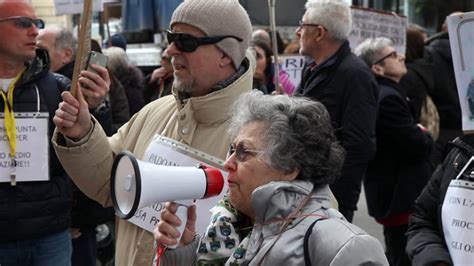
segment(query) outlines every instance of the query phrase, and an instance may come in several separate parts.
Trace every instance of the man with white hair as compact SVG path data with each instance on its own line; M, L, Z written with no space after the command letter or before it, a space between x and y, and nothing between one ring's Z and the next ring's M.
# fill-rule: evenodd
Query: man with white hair
M312 62L306 69L296 95L309 97L323 103L329 112L338 138L347 153L345 162L340 178L331 187L339 204L339 211L351 222L358 202L361 186L368 164L375 152L375 131L376 107L378 91L376 82L367 66L351 52L347 39L351 28L351 13L349 5L341 0L309 0L306 4L306 11L297 30L297 35L300 40L300 53L311 58Z
M69 93L63 93L63 101L54 118L57 128L53 140L57 154L73 180L85 194L106 206L112 205L109 186L110 172L115 154L123 150L129 150L139 158L143 156L149 145L156 134L171 138L221 159L225 158L231 141L227 132L227 126L230 119L230 106L243 93L251 90L253 67L246 53L251 37L252 30L250 20L247 13L237 0L187 0L180 4L173 14L167 36L169 46L166 51L172 58L174 73L173 94L158 99L147 105L142 109L112 137L107 138L98 124L86 111L87 107L79 92L75 98ZM115 265L151 265L155 253L152 234L125 220L117 220L117 231Z
M46 28L39 31L37 39L37 45L42 48L48 51L51 62L50 71L61 73L60 69L70 69L68 73L64 73L65 76L70 77L72 76L73 67L77 46L77 39L73 36L72 32L68 29L56 26L50 26Z

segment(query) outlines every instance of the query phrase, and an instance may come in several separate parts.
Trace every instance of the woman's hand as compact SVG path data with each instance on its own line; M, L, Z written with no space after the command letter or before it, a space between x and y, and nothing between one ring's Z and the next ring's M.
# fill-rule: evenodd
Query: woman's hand
M193 205L188 208L188 221L180 221L180 218L176 214L178 206L177 204L168 201L165 205L165 209L161 212L160 221L155 228L153 232L154 237L158 245L171 246L175 245L178 241L180 234L177 228L183 222L187 223L186 224L179 246L184 246L189 244L193 241L196 234L195 223L196 225L196 207L197 206Z

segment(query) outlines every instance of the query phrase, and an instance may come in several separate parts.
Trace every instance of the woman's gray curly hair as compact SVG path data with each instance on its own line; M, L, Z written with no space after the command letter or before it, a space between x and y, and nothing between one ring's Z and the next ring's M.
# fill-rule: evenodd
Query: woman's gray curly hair
M265 126L263 141L265 147L263 158L272 168L286 173L290 173L297 169L301 170L297 179L310 181L316 185L329 184L333 183L339 175L343 164L345 151L336 140L327 110L321 103L301 97L290 97L286 95L265 95L255 90L241 96L233 107L233 115L229 127L229 132L232 138L236 137L241 127L251 122L262 122Z

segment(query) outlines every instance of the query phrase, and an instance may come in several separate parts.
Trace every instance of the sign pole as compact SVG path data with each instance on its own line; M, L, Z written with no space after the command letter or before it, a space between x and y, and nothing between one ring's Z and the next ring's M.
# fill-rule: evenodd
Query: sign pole
M274 70L275 70L273 79L274 81L275 87L275 91L282 93L279 88L279 83L280 85L279 78L279 71L280 67L279 66L278 51L276 34L277 34L276 26L275 9L276 0L268 0L269 9L270 29L272 33L272 44L274 63Z
M92 12L92 0L84 0L84 6L83 13L81 16L81 21L79 31L78 48L75 60L73 76L72 77L72 85L70 91L74 97L77 93L77 85L80 72L85 69L87 62L88 55L91 49L91 34Z

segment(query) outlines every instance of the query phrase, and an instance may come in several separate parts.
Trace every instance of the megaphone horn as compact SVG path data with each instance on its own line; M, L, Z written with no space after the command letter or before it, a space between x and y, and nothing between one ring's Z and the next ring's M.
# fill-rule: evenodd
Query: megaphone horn
M138 160L129 151L123 151L116 156L113 164L110 185L112 200L116 214L123 219L129 219L135 214L137 210L155 203L170 201L207 198L221 194L224 184L224 179L220 170L210 167L202 165L195 167L167 166L162 166L151 163Z

